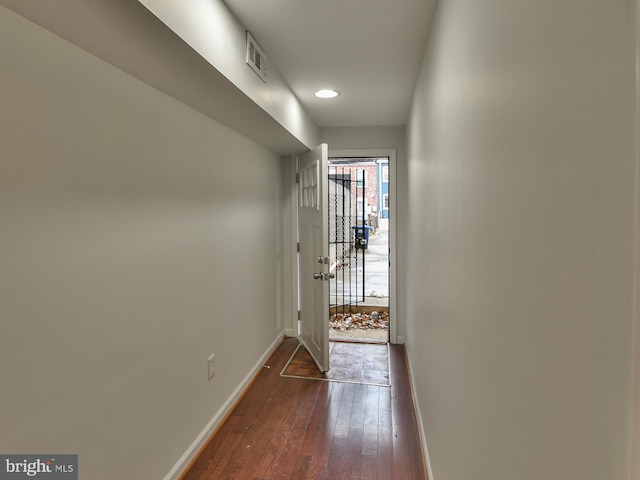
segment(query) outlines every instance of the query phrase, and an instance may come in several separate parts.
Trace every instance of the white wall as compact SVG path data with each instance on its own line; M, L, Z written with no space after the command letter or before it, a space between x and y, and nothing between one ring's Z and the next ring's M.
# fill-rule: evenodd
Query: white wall
M640 196L636 194L636 233L635 284L635 318L633 371L634 375L634 393L632 405L632 440L630 446L630 473L629 480L635 480L640 478L640 291L639 287L640 273ZM636 126L640 126L640 27L640 0L635 1L636 36ZM636 130L636 154L637 162L640 162L640 131ZM636 185L640 187L640 168L636 168Z
M416 90L408 136L408 315L407 338L426 435L434 480L626 480L628 476L634 282L635 185L634 2L626 0L517 0L441 0Z
M301 152L317 144L318 129L274 69L267 85L263 84L244 62L245 29L238 24L220 0L202 0L213 7L206 11L207 17L216 28L203 31L193 28L189 30L211 35L209 39L213 45L198 53L140 2L127 0L57 0L53 2L26 2L22 0L0 0L0 4L61 37L125 72L277 153L284 155ZM190 8L200 8L190 1Z
M277 273L282 271L281 159L277 155L10 12L0 6L0 145L0 377L2 384L0 423L0 451L7 453L78 453L81 477L95 480L121 478L156 480L165 476L284 328L280 318L282 293ZM206 358L215 352L218 370L212 382L207 382Z

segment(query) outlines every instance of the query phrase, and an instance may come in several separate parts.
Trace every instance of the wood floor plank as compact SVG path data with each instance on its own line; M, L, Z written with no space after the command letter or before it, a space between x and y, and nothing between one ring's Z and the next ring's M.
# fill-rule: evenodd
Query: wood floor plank
M330 478L327 475L328 463L336 426L340 405L346 384L342 383L333 383L332 386L326 409L326 414L314 440L311 453L312 459L309 468L309 478L316 479Z
M311 462L311 457L309 456L298 455L290 476L289 478L296 479L303 479L308 478L308 474L309 466Z
M268 478L289 478L295 466L304 433L305 432L297 430L299 431L291 431L282 442L277 456L267 472L265 476Z
M330 462L328 462L327 478L339 478L350 471L349 460L350 462L348 445L349 441L350 425L353 412L356 384L345 384L343 395L339 408L329 454Z
M278 457L283 444L286 440L285 435L281 432L273 432L273 435L269 444L264 453L260 462L253 462L254 472L254 477L269 479L270 472Z
M322 426L326 424L328 415L328 407L332 394L332 390L336 383L324 382L317 382L320 386L313 411L310 416L306 434L300 453L306 456L311 456L314 452L317 443L320 439Z
M280 345L265 363L256 379L249 389L245 393L243 397L231 414L242 416L259 400L255 397L269 395L269 387L279 380L278 375L273 373L279 372L278 365L284 365L292 355L297 346L297 342L292 342L285 340Z
M278 446L271 464L265 473L259 472L269 478L287 478L289 473L293 470L306 433L309 420L308 414L315 402L319 389L317 385L313 383L293 380L291 384L297 386L295 397L289 401L281 402L278 413L272 412L282 419L276 430L283 435Z
M402 474L404 470L403 465L397 465L393 463L393 459L394 447L393 438L391 390L386 388L385 390L379 390L378 401L378 443L377 466L377 478L381 479L394 478L400 478L407 480ZM392 477L392 471L395 476L397 477Z
M303 400L299 406L294 424L292 429L299 430L304 430L306 433L309 429L309 424L311 423L312 417L309 413L314 411L319 396L322 390L322 382L300 382L300 390L298 394Z
M267 462L266 458L268 454L270 445L274 443L275 432L267 430L261 430L260 434L254 437L250 443L243 442L241 446L246 448L243 455L238 457L241 458L242 466L238 474L238 478L252 478L262 471L257 467Z
M183 480L212 480L216 479L269 480L277 478L320 480L354 479L379 480L399 479L403 480L424 479L420 444L402 346L392 346L388 353L390 387L281 377L280 373L297 347L297 339L286 339L266 363L270 367L262 370L234 410L203 451ZM364 378L386 361L378 355L388 346L376 344L372 350L365 344L337 344L330 351L343 355L343 367L353 366L361 369ZM361 360L347 356L361 354Z
M233 478L243 478L241 475L247 462L253 460L253 452L251 446L261 445L260 439L270 432L257 428L249 427L235 447L233 455L229 456L220 474L220 478L230 479ZM267 439L267 445L271 438Z
M378 444L379 424L379 402L380 388L367 388L365 402L363 408L364 412L363 433L363 439L361 453L361 478L376 480L377 474Z
M396 384L392 391L392 410L394 451L393 463L402 469L399 474L408 479L420 479L425 477L421 453L417 456L416 451L419 451L419 438L416 429L407 429L406 425L417 423L411 395L410 380L406 366L405 350L396 345L392 345L390 363ZM416 443L417 450L411 445Z
M366 393L368 386L360 384L361 385L355 385L355 389L351 417L348 436L347 454L350 462L350 478L359 479L362 466L362 450L364 431L364 427L365 409L363 407L366 403Z

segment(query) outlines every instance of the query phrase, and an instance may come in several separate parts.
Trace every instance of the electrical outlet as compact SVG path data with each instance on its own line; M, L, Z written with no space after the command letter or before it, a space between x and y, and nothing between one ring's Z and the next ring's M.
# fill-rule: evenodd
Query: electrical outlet
M208 379L210 380L214 377L215 373L215 354L211 354L208 359Z

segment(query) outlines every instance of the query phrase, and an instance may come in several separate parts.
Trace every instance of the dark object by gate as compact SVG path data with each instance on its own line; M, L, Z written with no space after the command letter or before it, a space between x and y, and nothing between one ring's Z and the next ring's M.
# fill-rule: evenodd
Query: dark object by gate
M351 227L355 232L355 249L368 249L369 233L371 227L367 225L359 225Z

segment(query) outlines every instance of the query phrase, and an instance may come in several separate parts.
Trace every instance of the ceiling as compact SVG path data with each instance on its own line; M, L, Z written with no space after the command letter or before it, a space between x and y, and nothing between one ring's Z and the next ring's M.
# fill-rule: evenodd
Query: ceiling
M411 99L428 36L428 32L436 0L223 0L255 39L267 56L269 66L276 67L315 122L322 127L402 125L407 121ZM324 100L315 97L314 92L322 88L332 88L342 93L337 98Z

